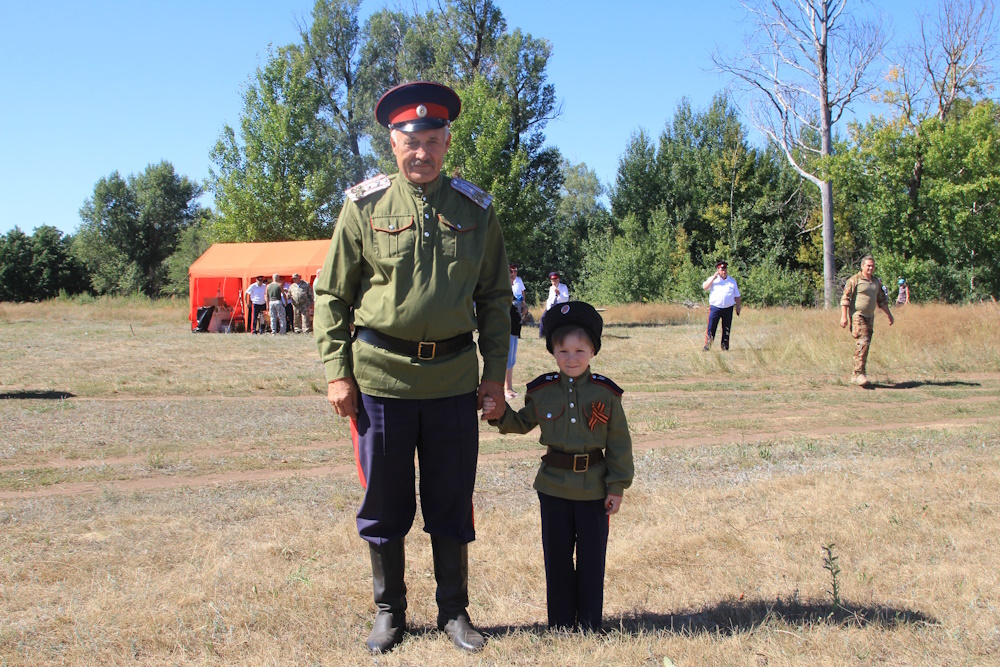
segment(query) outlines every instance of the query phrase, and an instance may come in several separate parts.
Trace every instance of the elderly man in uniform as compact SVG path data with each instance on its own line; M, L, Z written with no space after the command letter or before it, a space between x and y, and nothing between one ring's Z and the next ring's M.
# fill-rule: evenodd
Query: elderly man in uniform
M288 326L288 330L298 333L312 333L312 327L313 291L309 283L302 279L299 273L293 273L289 291L293 313L292 324Z
M880 279L874 275L875 263L872 255L866 255L861 261L861 270L846 281L841 302L841 327L846 328L850 323L852 336L856 339L856 348L853 360L854 366L851 382L862 387L870 386L866 374L866 364L873 332L874 317L876 308L882 309L888 317L890 327L895 322L888 305L888 299Z
M374 111L379 122L390 129L390 143L400 172L394 176L379 175L348 190L322 272L316 282L315 335L328 381L328 399L338 415L350 418L358 469L365 495L357 515L357 530L369 544L377 615L366 645L374 654L390 650L402 640L405 629L404 539L416 517L414 451L420 464L420 499L425 531L430 534L437 587L438 625L459 648L474 652L484 645L484 637L472 626L468 614L468 545L475 537L472 500L478 452L478 409L487 395L496 407L484 418L499 418L504 406L503 385L509 340L511 293L506 254L500 226L489 195L470 183L440 173L451 139L449 125L460 113L460 99L448 86L418 81L392 88L379 101ZM482 378L472 332L478 330L478 347L483 361ZM357 332L354 340L350 335L352 320Z

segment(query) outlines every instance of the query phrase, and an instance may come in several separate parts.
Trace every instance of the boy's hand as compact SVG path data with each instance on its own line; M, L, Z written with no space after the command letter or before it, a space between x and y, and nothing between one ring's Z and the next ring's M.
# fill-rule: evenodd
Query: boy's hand
M487 395L483 397L482 411L483 413L481 420L485 421L489 420L487 416L493 413L496 407L496 402L493 397Z
M619 495L613 495L609 494L606 498L604 505L606 509L606 515L610 516L617 513L620 509L623 501L623 496Z

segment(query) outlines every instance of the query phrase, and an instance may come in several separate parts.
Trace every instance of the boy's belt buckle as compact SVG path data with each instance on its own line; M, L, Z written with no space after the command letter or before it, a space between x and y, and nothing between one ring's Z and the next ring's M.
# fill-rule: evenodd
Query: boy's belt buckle
M418 343L417 357L421 360L431 360L435 357L436 349L436 342L422 342L424 341ZM424 350L429 348L429 354L425 355Z
M589 454L575 454L573 458L573 465L572 470L576 473L581 473L586 472L589 468ZM582 460L582 468L578 467L578 462Z

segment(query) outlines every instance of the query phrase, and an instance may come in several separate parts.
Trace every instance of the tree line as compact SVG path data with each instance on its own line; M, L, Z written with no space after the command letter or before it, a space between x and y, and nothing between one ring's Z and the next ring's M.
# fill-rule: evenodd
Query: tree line
M294 43L274 48L243 90L243 110L237 127L224 126L210 154L211 174L200 186L162 162L136 175L102 177L80 210L81 226L71 237L42 226L29 237L16 228L0 238L0 300L30 300L83 290L99 293L185 294L188 267L210 243L309 239L329 237L347 187L380 171L396 171L385 131L372 118L378 95L401 82L429 78L455 87L464 105L444 168L492 192L511 258L520 264L530 299L544 297L547 271L558 269L577 296L601 303L702 299L700 284L717 259L727 259L750 305L817 305L826 302L866 253L873 253L886 283L905 276L918 300L968 301L1000 293L998 197L1000 190L1000 108L991 98L996 25L992 0L953 0L920 21L920 36L893 56L886 72L878 71L872 49L883 50L887 39L876 16L851 16L848 0L747 0L741 3L758 22L755 47L739 55L713 54L717 67L733 75L733 85L700 110L683 98L657 137L638 128L623 149L614 183L604 185L587 165L570 163L545 139L545 125L560 114L555 88L546 76L550 42L509 27L493 0L445 0L426 12L380 9L361 22L359 0L318 0ZM844 110L862 93L878 95L882 112L866 121L837 125ZM768 50L782 62L797 64L799 96L790 93L791 77L761 68ZM204 191L214 196L214 210L196 203ZM755 128L767 139L761 147L749 140ZM807 34L824 35L821 55Z

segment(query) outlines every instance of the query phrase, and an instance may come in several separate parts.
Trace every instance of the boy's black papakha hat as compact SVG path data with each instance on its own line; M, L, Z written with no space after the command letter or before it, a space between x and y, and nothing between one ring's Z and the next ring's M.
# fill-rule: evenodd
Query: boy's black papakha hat
M543 315L542 324L546 339L546 346L549 352L553 353L553 334L559 329L566 326L579 326L587 332L593 342L595 355L599 352L601 345L601 336L603 328L603 319L593 306L585 302L579 301L571 301L563 304L556 304Z
M375 114L379 123L388 128L408 132L446 127L459 116L462 101L452 89L439 83L419 81L397 86L386 92L375 105Z

